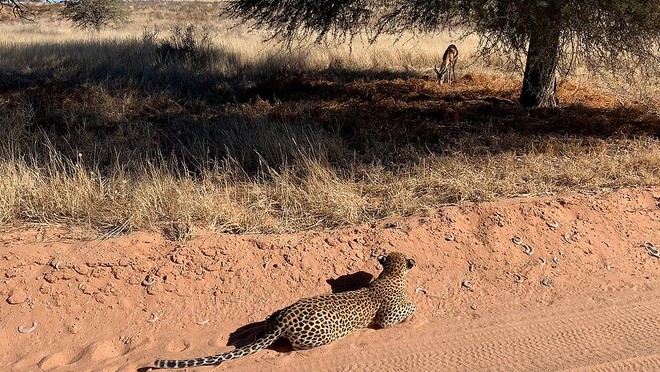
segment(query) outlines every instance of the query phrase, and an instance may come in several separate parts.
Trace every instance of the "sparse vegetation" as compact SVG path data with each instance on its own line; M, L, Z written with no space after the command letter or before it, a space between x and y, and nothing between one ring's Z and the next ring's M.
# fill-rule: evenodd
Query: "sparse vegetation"
M0 181L0 224L27 223L81 225L108 234L142 228L159 230L172 239L184 239L200 227L229 232L273 232L337 226L375 220L390 215L425 214L446 203L582 189L660 184L660 127L657 77L626 81L576 74L557 87L562 109L527 109L504 102L515 98L521 86L503 66L479 64L469 51L476 51L476 39L467 39L458 44L463 56L456 69L459 80L452 86L439 86L431 68L449 42L449 36L418 38L396 48L386 39L371 46L354 44L352 51L344 47L320 45L290 53L260 42L261 35L246 36L242 29L226 29L211 11L216 4L131 4L134 22L122 29L101 31L93 39L74 33L56 17L57 4L36 5L37 23L24 23L17 19L0 24L6 39L0 39ZM188 19L195 20L195 26L181 26Z

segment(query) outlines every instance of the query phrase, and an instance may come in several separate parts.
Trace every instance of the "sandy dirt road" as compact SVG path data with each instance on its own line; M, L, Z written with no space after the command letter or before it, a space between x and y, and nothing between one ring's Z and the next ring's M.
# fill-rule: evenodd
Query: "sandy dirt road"
M660 371L660 291L654 289L642 293L635 291L604 294L598 298L578 298L548 307L486 317L478 320L465 320L445 324L417 319L409 324L389 330L380 331L383 335L377 335L375 330L354 338L359 347L336 346L321 358L310 357L303 359L304 365L277 366L275 370L316 371L561 371Z
M417 265L408 276L408 292L418 309L413 320L386 330L363 329L327 346L311 350L290 352L283 345L217 366L193 369L197 371L438 371L660 371L660 258L653 254L660 245L660 189L625 189L610 192L512 199L443 208L429 216L386 221L338 230L256 236L203 233L186 242L167 241L157 233L138 232L105 240L81 239L71 231L53 228L11 229L0 233L0 371L131 371L150 366L155 359L194 358L231 350L239 330L304 297L366 285L379 270L375 257L382 251L399 250L415 258ZM526 253L516 237L535 249ZM470 289L461 284L470 281Z

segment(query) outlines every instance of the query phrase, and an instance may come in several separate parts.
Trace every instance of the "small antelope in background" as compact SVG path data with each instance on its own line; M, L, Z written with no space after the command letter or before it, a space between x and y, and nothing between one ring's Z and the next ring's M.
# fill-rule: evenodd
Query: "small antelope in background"
M441 65L439 70L436 63L433 67L437 75L440 84L443 84L446 75L449 83L451 84L455 79L455 65L457 61L459 53L457 47L452 43L446 50L443 55Z

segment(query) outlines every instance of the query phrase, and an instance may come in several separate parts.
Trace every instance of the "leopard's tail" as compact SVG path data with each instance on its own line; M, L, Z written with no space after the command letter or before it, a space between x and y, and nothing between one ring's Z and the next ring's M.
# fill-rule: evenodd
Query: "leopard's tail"
M269 346L282 335L282 329L275 329L268 332L261 338L252 343L228 352L216 355L186 360L157 360L155 363L156 368L182 368L209 365L215 365L230 360L251 354Z

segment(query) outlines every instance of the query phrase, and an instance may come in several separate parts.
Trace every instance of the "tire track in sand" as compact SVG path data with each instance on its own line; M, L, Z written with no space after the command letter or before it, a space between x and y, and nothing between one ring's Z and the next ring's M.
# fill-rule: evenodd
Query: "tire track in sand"
M575 311L568 308L547 309L513 314L499 324L475 327L474 322L464 320L446 327L436 321L415 325L414 323L376 332L363 332L352 337L351 341L363 346L352 345L351 349L339 344L319 358L310 355L302 360L304 365L298 365L292 360L286 371L473 371L477 370L500 371L551 371L558 370L585 371L660 370L660 297L656 291L653 296L611 305L602 305L586 310ZM391 333L384 338L382 332ZM519 321L509 321L517 317Z

